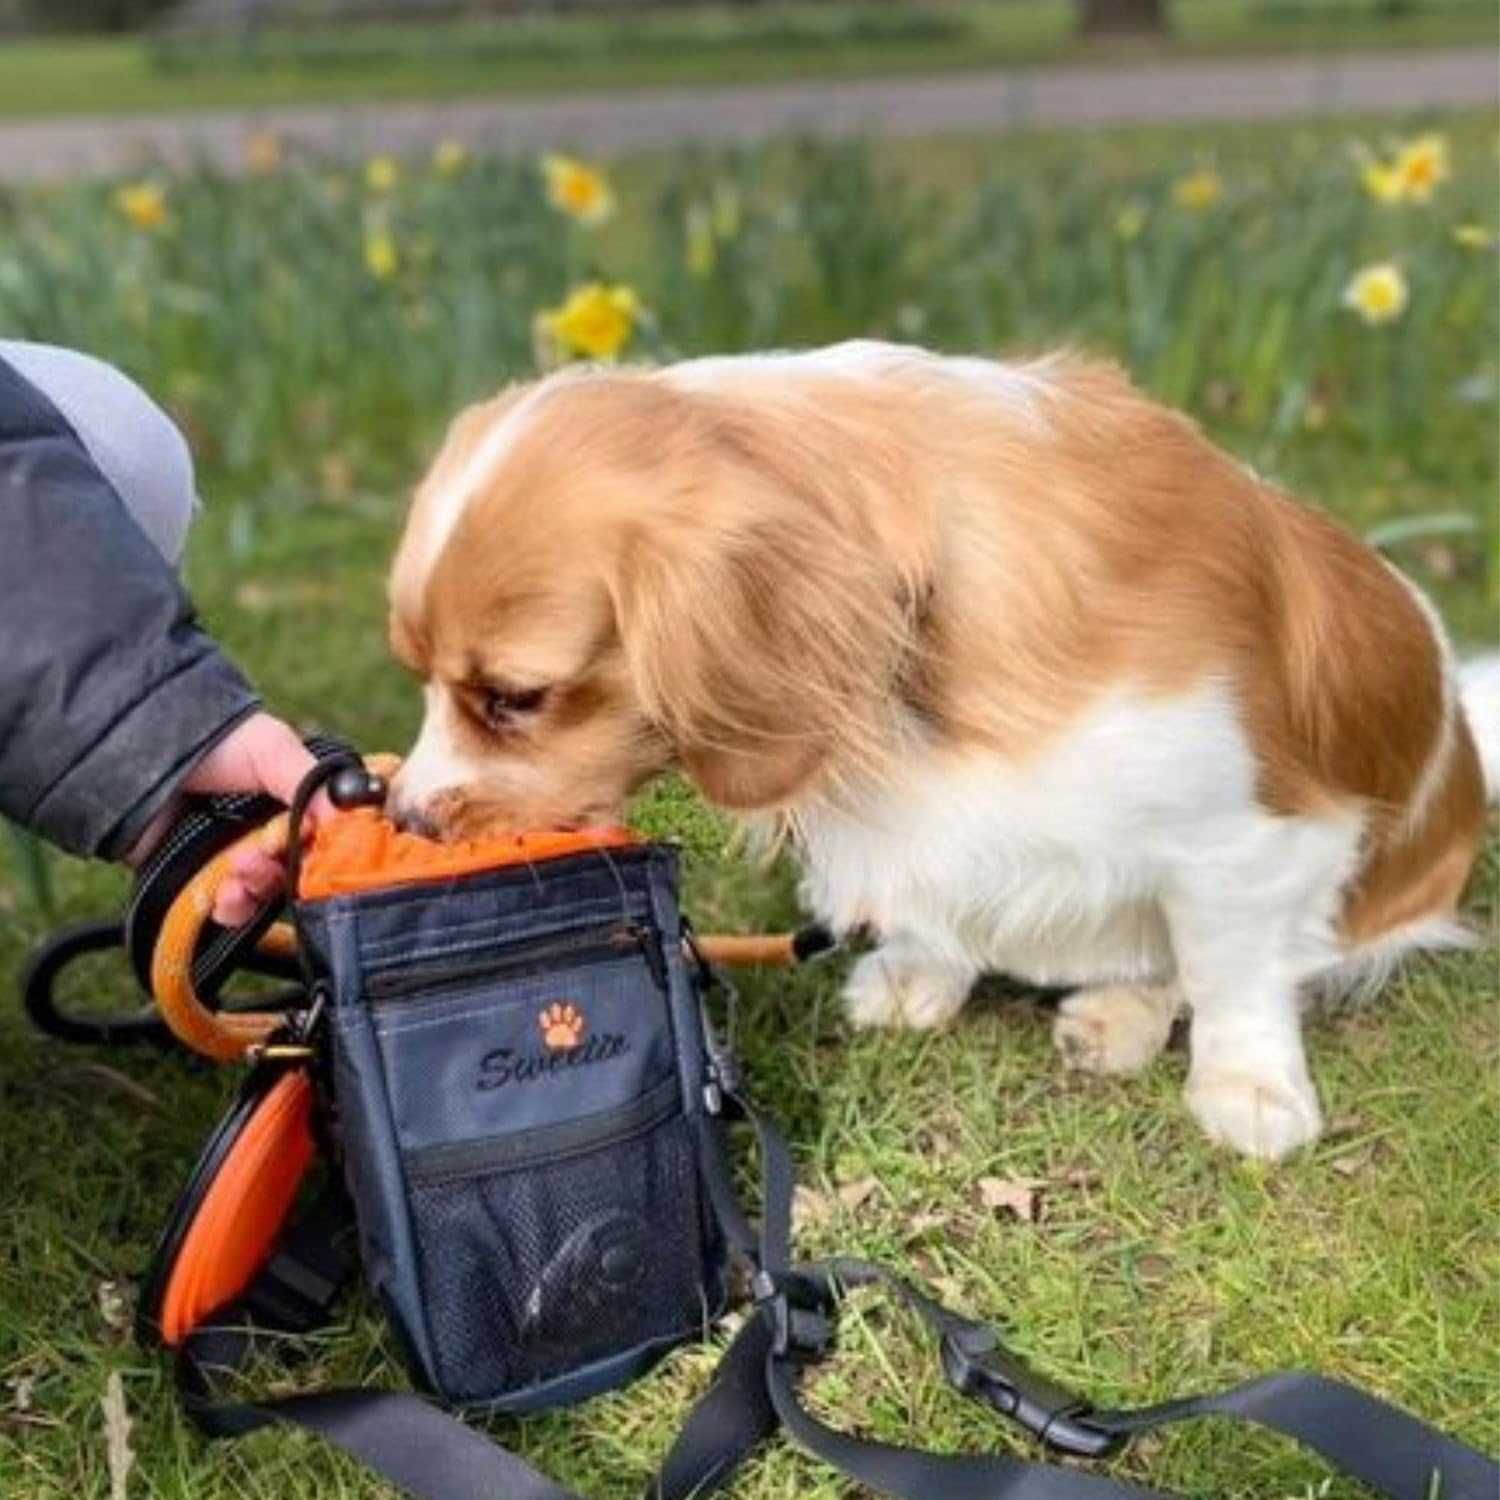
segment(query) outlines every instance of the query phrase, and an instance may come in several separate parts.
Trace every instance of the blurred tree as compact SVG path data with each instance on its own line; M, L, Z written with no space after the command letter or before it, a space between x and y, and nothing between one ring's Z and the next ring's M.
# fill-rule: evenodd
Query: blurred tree
M21 17L38 31L56 30L121 32L136 29L153 21L176 4L178 0L21 0Z
M1090 37L1151 34L1165 34L1169 28L1165 0L1079 0L1082 34Z

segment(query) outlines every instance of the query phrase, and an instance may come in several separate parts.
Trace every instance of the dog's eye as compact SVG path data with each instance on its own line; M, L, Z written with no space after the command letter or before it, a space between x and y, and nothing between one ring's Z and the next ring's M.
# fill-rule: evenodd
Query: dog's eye
M492 728L503 728L516 717L534 712L541 707L547 695L547 689L542 687L522 690L510 690L486 687L481 694L481 709L484 720Z

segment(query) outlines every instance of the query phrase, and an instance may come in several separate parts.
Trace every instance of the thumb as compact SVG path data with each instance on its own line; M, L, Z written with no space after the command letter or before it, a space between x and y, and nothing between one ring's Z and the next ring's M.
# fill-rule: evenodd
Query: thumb
M289 804L299 784L316 762L295 732L283 722L264 712L256 713L237 726L204 756L182 784L185 792L265 792Z

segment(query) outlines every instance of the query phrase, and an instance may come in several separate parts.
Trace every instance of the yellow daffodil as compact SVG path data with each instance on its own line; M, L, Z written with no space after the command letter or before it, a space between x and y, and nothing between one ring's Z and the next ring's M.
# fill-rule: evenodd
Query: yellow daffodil
M388 231L381 229L368 232L364 242L364 263L369 274L378 281L386 281L394 277L400 266L400 255L394 239Z
M1378 325L1394 321L1403 313L1409 300L1408 284L1402 270L1393 263L1386 262L1365 267L1351 279L1344 291L1344 304L1356 312L1367 324Z
M1115 219L1114 230L1116 237L1126 243L1132 242L1139 237L1145 226L1147 218L1146 206L1138 200L1132 199L1122 206Z
M262 131L252 135L245 141L244 160L247 171L253 175L268 176L278 171L282 162L282 144L279 136L272 132Z
M601 224L612 215L615 205L613 193L603 172L575 158L557 154L544 156L541 166L549 202L557 209L580 223L591 226Z
M136 229L148 232L158 230L166 225L168 217L166 191L160 186L147 180L120 187L114 195L114 204L118 212Z
M1471 223L1456 225L1452 231L1453 241L1462 248L1475 251L1493 248L1497 242L1496 237L1482 225Z
M1362 183L1368 195L1377 202L1389 205L1404 201L1406 190L1402 175L1395 166L1372 160L1363 167L1361 176Z
M1224 186L1221 177L1213 169L1202 168L1179 178L1172 188L1173 201L1180 207L1192 211L1203 211L1213 206L1223 196Z
M562 353L602 360L614 359L631 340L640 310L639 300L633 290L625 286L591 282L574 289L560 307L542 311L539 320L542 328Z
M1398 153L1393 170L1399 175L1405 200L1421 203L1428 202L1437 186L1451 177L1451 166L1448 143L1445 137L1437 134L1428 134L1412 140Z
M1367 193L1377 201L1387 205L1405 203L1425 203L1430 202L1436 187L1451 177L1451 162L1447 138L1438 134L1428 134L1413 139L1400 148L1391 161L1369 160L1362 166L1361 179Z
M368 188L375 193L390 193L398 183L400 175L400 164L390 155L380 155L372 158L367 162L365 169L365 181Z
M703 278L711 274L717 261L718 246L712 213L704 204L693 204L688 209L685 221L685 245L684 258L687 271L696 277Z
M445 139L435 147L432 160L434 170L441 176L450 178L459 175L468 165L470 158L469 150L463 142L455 139Z

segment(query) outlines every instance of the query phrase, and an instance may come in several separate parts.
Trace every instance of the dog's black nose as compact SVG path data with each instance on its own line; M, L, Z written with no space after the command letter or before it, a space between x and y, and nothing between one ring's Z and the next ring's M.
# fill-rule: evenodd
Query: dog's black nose
M440 833L436 822L418 806L393 797L387 802L386 814L389 819L400 831L435 840Z

